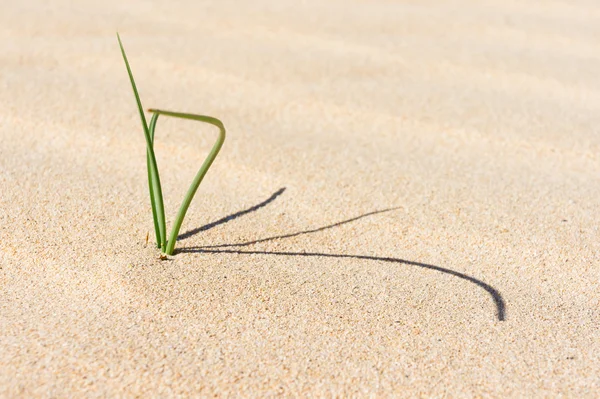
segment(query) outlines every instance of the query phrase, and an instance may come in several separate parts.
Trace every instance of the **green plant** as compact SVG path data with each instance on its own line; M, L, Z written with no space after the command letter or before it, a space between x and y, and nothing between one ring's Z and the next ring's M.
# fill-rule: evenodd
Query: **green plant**
M177 238L184 218L191 202L199 186L220 150L225 139L226 133L223 123L218 119L208 116L152 109L147 110L153 114L148 126L138 92L127 57L118 32L117 37L137 104L146 142L147 151L147 168L149 191L156 237L157 245L165 255L172 255L175 248ZM203 122L216 126L219 130L219 135L210 152L194 178L187 192L176 216L172 230L167 241L164 205L159 173L153 146L156 126L159 115L192 120Z

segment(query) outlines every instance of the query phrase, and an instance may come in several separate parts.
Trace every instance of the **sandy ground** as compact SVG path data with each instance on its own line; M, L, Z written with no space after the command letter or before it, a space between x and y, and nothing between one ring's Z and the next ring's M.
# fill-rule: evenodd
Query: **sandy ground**
M0 5L0 340L0 397L162 397L181 396L388 397L598 397L600 387L600 6L596 1L359 1L182 1L54 0L28 0ZM144 138L114 33L121 32L145 106L215 115L225 122L229 137L185 219L178 254L164 262L146 238L153 230L147 191ZM159 124L156 147L170 226L185 190L216 137L214 128L165 117Z

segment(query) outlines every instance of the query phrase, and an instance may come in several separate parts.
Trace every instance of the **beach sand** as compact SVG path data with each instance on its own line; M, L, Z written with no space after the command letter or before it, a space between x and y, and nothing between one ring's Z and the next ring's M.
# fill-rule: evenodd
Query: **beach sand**
M594 1L290 1L66 1L27 0L0 5L0 367L0 397L142 397L205 396L256 397L597 397L600 387L600 7ZM134 100L114 32L121 33L144 106L210 115L223 119L228 132L226 143L189 209L175 256L161 262L155 244L146 177L145 143ZM218 133L210 126L162 116L157 127L156 149L170 228L181 199Z

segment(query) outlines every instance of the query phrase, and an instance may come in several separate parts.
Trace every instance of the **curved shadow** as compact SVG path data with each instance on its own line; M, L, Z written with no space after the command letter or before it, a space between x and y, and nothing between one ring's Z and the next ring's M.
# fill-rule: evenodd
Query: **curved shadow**
M264 201L247 209L235 213L227 216L216 221L194 229L186 232L178 236L178 240L183 240L192 236L200 232L208 230L222 224L226 223L244 215L255 211L267 205L274 200L287 189L284 187L278 190L267 199Z
M454 276L470 282L484 289L493 299L496 309L496 316L499 321L505 321L505 302L500 292L490 285L480 280L463 273L449 269L433 265L396 258L388 257L380 257L364 255L333 254L329 253L303 252L283 252L261 251L230 250L224 249L210 249L210 247L190 247L178 249L178 252L201 253L217 254L218 253L241 254L248 254L290 256L321 257L356 259L396 263L415 266L436 271Z
M221 253L255 255L295 256L341 258L348 259L357 259L401 264L419 267L454 276L474 284L483 289L492 297L496 310L496 316L499 321L504 321L506 314L506 304L500 292L490 285L472 276L449 269L434 265L407 260L399 258L363 255L341 254L310 252L284 251L279 252L269 251L258 251L234 249L222 249L227 248L244 247L259 243L309 234L340 226L366 217L398 209L401 207L394 207L386 209L374 211L332 224L317 228L238 243L188 247L178 249L175 253L194 253L217 254ZM198 233L228 222L246 214L258 210L273 201L284 192L286 188L281 188L266 200L250 208L230 215L209 224L187 232L181 235L180 240Z

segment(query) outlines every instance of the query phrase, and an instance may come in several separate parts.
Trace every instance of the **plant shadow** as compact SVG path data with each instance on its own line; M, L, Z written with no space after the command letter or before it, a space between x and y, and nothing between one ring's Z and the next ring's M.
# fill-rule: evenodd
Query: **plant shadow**
M495 316L500 321L505 321L506 307L505 302L500 292L490 285L476 278L460 272L439 266L392 257L382 257L366 255L326 253L299 251L263 251L234 249L249 246L254 244L314 233L340 226L366 217L399 209L399 206L363 214L353 218L317 228L281 235L268 237L240 243L187 247L179 248L175 253L194 253L217 254L221 253L236 254L313 257L355 259L402 264L432 270L457 277L476 285L484 290L491 296L496 309ZM264 201L245 210L240 211L180 235L180 239L188 238L198 233L228 222L246 214L256 211L272 202L285 191L285 187L278 190Z
M284 187L278 190L269 197L269 198L262 202L247 209L237 212L205 225L188 231L178 236L178 241L184 240L195 235L199 233L210 229L226 223L249 213L254 212L267 205L273 201L287 189Z

